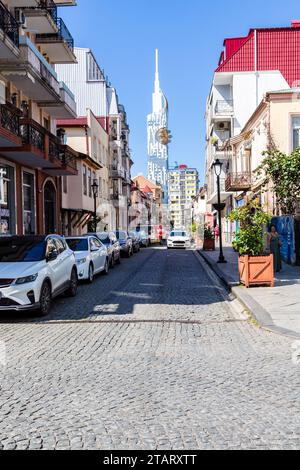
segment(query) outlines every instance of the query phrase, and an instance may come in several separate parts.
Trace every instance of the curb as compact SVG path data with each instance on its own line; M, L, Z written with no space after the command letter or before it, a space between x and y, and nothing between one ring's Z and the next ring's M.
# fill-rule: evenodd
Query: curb
M222 282L225 286L228 291L232 293L249 312L254 319L259 325L263 329L270 332L283 336L294 339L300 339L300 333L275 325L272 318L268 312L257 302L247 293L246 289L241 286L240 283L230 282L217 266L212 262L199 250L197 251L201 257L206 263L214 272Z

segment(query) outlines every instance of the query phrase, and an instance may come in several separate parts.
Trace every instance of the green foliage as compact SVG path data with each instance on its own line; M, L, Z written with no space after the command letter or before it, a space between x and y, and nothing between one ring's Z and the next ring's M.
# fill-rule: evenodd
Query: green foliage
M191 233L195 234L197 231L197 227L196 223L193 223L191 226Z
M205 240L209 240L214 239L214 233L211 228L210 225L206 224L205 223L204 230L204 238Z
M271 218L262 208L257 202L252 202L247 205L239 208L233 211L228 218L232 222L236 221L240 223L240 230L237 238L233 243L233 248L241 255L245 255L258 256L262 254L264 250L264 243L263 226L271 222Z
M294 214L296 209L296 200L300 195L300 148L296 148L289 156L275 149L264 152L265 158L258 169L258 175L265 175L264 182L264 186L266 186L271 182L273 183L273 187L276 197L277 202L283 214L286 215Z

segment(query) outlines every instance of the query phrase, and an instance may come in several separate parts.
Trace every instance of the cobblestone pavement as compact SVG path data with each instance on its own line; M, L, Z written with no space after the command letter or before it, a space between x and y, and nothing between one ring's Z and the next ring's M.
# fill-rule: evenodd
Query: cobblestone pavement
M108 278L100 276L93 285L82 285L76 299L61 298L56 301L51 315L44 320L22 316L0 317L0 447L7 449L211 449L261 449L270 448L300 449L299 389L300 383L300 367L292 364L291 340L262 331L245 319L235 316L219 289L212 282L193 252L169 252L159 249L148 249L114 269Z

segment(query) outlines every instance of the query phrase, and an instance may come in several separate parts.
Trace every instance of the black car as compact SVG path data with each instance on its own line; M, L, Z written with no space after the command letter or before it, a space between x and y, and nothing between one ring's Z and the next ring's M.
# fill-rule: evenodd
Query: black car
M115 232L114 232L120 244L121 252L121 254L129 258L133 255L134 251L133 250L133 244L132 240L127 231L123 230L119 230Z
M95 236L104 244L107 249L109 262L110 266L112 267L116 264L120 264L121 260L121 249L120 244L114 232L98 232L96 233L91 233L87 235Z
M141 247L140 246L140 240L136 232L131 231L130 233L129 231L129 235L132 240L132 244L134 253L138 253L139 252Z

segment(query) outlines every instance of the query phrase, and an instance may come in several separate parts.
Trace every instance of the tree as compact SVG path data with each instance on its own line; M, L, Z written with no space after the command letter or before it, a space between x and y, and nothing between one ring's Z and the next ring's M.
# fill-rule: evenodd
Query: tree
M300 148L296 148L290 155L283 153L277 149L271 149L265 152L264 153L265 158L257 171L258 175L264 175L263 185L266 187L270 182L272 182L278 206L283 214L286 215L294 214L296 209L296 201L300 194Z
M236 221L240 223L240 228L237 239L233 243L233 247L237 250L240 255L260 256L264 250L264 232L263 227L270 222L271 218L255 200L250 203L231 212L228 218L231 222Z

